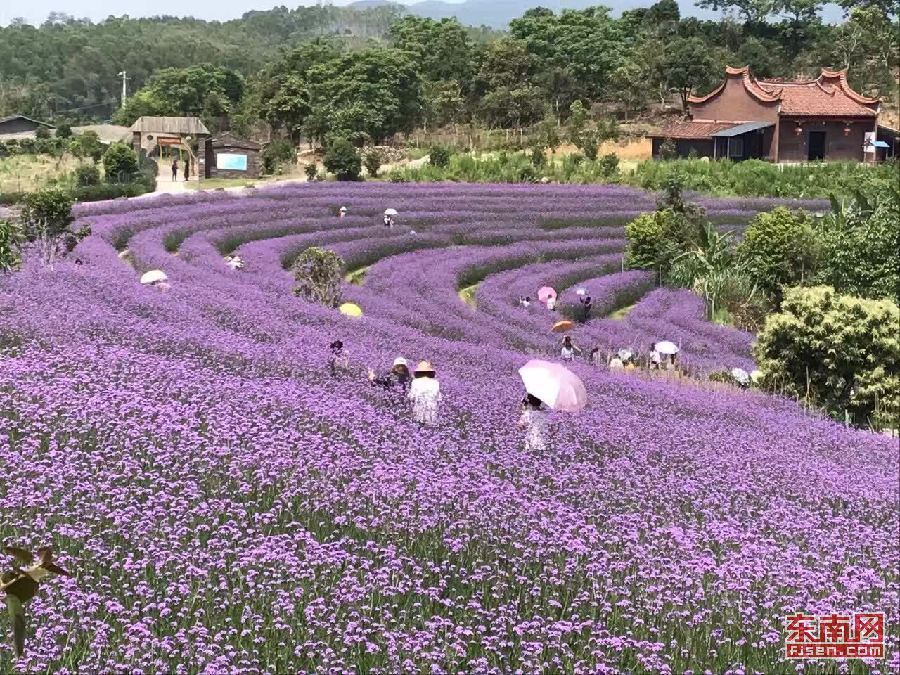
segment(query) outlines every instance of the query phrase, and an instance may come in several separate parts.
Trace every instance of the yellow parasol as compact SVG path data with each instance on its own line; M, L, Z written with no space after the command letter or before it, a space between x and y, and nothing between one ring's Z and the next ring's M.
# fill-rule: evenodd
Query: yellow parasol
M364 314L362 310L356 303L344 303L339 306L339 311L343 314L350 317L360 317Z
M568 331L572 329L575 325L572 321L568 320L562 320L555 323L552 328L552 332L559 333Z

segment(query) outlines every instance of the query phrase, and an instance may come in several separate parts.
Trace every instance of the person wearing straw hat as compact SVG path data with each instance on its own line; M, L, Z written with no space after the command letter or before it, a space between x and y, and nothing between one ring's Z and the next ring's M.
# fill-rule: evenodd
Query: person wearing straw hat
M437 424L439 402L441 398L439 382L436 378L434 369L428 361L422 361L417 364L408 397L412 404L413 419L421 424L429 426Z
M407 360L400 355L393 361L391 370L382 377L377 377L375 372L370 368L368 371L368 376L371 383L390 391L396 391L400 396L405 396L410 385L411 378Z
M522 401L522 414L519 421L519 426L526 429L525 438L525 451L542 451L546 449L546 431L549 415L542 401L533 395L527 393Z

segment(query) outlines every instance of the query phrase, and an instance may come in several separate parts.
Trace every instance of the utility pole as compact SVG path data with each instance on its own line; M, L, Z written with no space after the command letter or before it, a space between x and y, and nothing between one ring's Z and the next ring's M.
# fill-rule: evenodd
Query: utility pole
M125 70L119 72L118 76L122 78L122 87L121 102L121 106L125 107L124 106L127 96L127 75Z

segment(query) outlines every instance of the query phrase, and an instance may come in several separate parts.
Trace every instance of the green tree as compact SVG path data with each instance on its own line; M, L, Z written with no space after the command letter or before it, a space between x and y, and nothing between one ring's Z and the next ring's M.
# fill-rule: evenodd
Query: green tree
M340 48L336 43L326 40L317 40L292 50L266 68L254 83L251 96L255 104L258 115L276 129L283 129L295 143L299 140L311 111L309 87L307 76L310 69L318 65L329 63L340 56Z
M51 188L26 195L22 205L21 216L25 238L37 245L41 261L51 267L59 251L60 244L72 220L73 197L69 193L59 189Z
M97 133L93 131L86 131L70 139L69 146L70 152L77 157L81 158L86 157L90 158L95 162L100 162L104 151L104 147Z
M96 185L100 184L100 173L98 167L94 164L84 164L77 167L75 171L75 184L79 187L84 187Z
M450 149L445 146L433 146L429 152L429 163L433 166L440 168L444 168L449 167L451 155Z
M391 26L389 36L396 48L413 54L421 77L427 82L465 82L471 77L474 66L474 51L466 29L455 19L436 20L414 16L406 16Z
M480 67L473 81L473 108L478 117L487 124L504 128L517 128L535 123L544 117L547 93L536 83L539 75L539 64L537 58L530 54L525 42L505 37L487 46L481 55Z
M758 214L750 223L738 248L738 257L741 268L753 282L777 302L781 300L782 286L790 286L802 284L814 278L818 259L817 243L809 215L802 211L792 211L782 206L771 211Z
M666 80L671 88L678 93L681 100L684 112L688 111L687 102L688 98L694 90L709 83L719 76L722 67L712 59L709 45L699 38L679 38L667 44L660 67L668 74Z
M345 136L360 146L365 140L379 141L400 132L409 133L420 118L423 104L421 81L414 63L408 54L399 50L377 47L343 55L331 61L311 67L307 74L312 125L307 121L306 129L321 142L328 134Z
M754 348L754 355L768 385L820 406L837 419L848 419L857 425L880 424L896 428L900 411L900 343L896 329L900 321L900 309L890 300L869 300L836 293L832 287L821 286L810 288L794 288L786 290L780 313L768 317Z
M103 162L106 183L129 183L134 181L138 171L138 162L136 153L130 145L121 142L111 144L103 155Z
M344 267L344 261L333 251L317 247L310 247L302 252L293 263L292 268L296 284L294 294L311 302L322 304L328 307L337 307L341 301L341 293L342 271Z
M528 51L538 60L542 73L557 67L567 69L580 90L572 94L594 100L602 96L609 82L611 73L621 62L623 38L617 22L609 16L608 9L599 6L577 11L565 11L559 14L543 8L530 9L519 18L510 22L510 33L514 38L523 42Z
M820 279L823 283L835 287L839 292L871 298L900 298L900 263L897 258L900 247L900 192L890 187L877 187L869 191L867 196L859 193L842 204L832 197L833 211L817 228L822 244Z
M66 123L59 123L56 128L56 137L62 139L69 139L72 135L72 130L70 125Z
M0 274L4 273L8 273L18 268L21 263L21 246L24 236L19 225L13 221L5 220L0 220Z
M166 68L156 71L145 85L126 101L114 117L119 124L131 125L139 116L199 116L215 130L220 118L228 115L243 95L244 85L243 78L230 69L209 65L199 65L185 68Z
M369 177L374 178L377 176L382 164L382 156L380 151L374 148L367 152L364 159L364 164Z
M362 166L362 161L359 153L350 141L344 138L337 138L330 143L326 151L323 161L325 168L336 175L338 181L354 181L360 179Z
M765 18L775 11L775 4L774 0L698 0L697 6L716 11L724 11L733 10L739 13L745 22L758 24L763 22Z

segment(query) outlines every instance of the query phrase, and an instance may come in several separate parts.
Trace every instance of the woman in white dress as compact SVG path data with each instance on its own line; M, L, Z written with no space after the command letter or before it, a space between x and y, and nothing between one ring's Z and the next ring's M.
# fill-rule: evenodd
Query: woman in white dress
M425 425L437 425L439 403L441 398L439 383L435 376L435 372L429 361L422 361L417 365L409 392L408 397L412 404L412 410L415 421Z
M519 426L525 429L525 450L530 451L542 451L546 449L546 430L548 419L548 414L541 400L530 394L526 394L522 402L522 414L519 421Z

